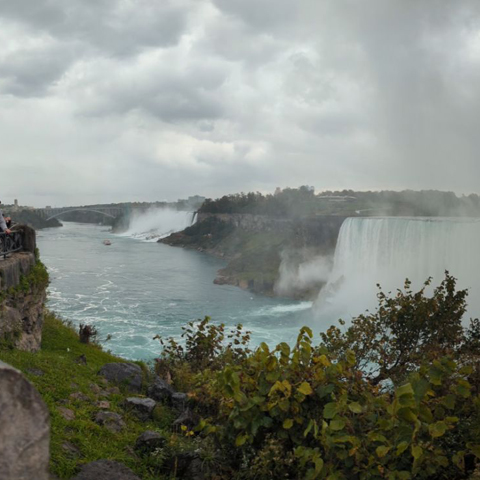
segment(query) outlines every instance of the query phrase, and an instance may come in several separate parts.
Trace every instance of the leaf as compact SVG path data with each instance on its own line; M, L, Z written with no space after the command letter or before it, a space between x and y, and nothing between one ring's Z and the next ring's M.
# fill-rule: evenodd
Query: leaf
M465 453L464 451L460 451L453 455L452 460L454 464L455 465L463 472L465 469Z
M392 448L385 446L380 446L376 448L376 453L379 458L382 458L386 456L390 450Z
M467 444L467 446L474 455L478 458L480 458L480 445L477 445Z
M246 440L248 439L248 435L246 434L239 434L236 438L235 444L238 448L239 447L245 444Z
M411 384L409 383L406 384L396 389L395 395L399 398L405 395L414 395L414 391Z
M358 413L356 414L362 413L362 409L361 405L357 402L352 402L354 403L349 404L348 409L353 413Z
M330 429L334 431L338 431L342 430L345 426L346 424L345 420L341 419L334 419L336 420L332 420L329 425Z
M308 437L307 436L310 432L314 425L315 420L311 419L307 427L304 432L304 437Z
M355 353L351 350L347 350L346 355L346 360L348 365L353 366L355 365L356 361L356 357Z
M396 455L399 456L408 448L408 443L409 442L403 441L398 444L396 452Z
M434 438L440 437L444 435L448 428L448 427L445 422L441 421L439 421L434 424L430 425L429 424L429 429L430 435Z
M456 399L455 395L452 394L448 394L443 398L441 403L447 408L451 410L455 408Z
M283 428L288 430L292 428L294 423L293 419L285 419L283 423Z
M323 414L325 419L330 419L334 418L337 413L337 404L333 402L326 404L324 408L324 412Z
M298 387L298 391L304 395L310 395L314 392L313 391L309 383L308 382L304 382Z
M321 386L316 389L316 392L320 399L321 399L330 394L334 391L335 387L333 384L329 384L325 386Z
M412 455L416 461L417 460L423 455L423 451L422 447L418 446L412 446L411 451Z

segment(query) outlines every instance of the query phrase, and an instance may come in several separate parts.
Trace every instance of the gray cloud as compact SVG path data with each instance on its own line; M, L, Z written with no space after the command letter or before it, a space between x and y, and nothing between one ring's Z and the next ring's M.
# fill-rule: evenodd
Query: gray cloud
M445 0L347 2L304 0L175 0L158 2L151 0L49 0L0 1L0 149L8 164L1 171L19 181L3 187L2 197L24 197L25 202L58 204L168 198L172 199L196 192L210 196L243 190L272 190L277 186L312 184L319 188L441 188L463 192L478 191L480 164L475 156L480 147L477 113L480 102L480 6L473 0L459 3Z

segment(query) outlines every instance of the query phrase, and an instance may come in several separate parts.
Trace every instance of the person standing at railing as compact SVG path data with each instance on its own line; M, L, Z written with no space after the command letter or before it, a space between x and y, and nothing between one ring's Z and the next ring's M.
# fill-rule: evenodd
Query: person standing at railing
M3 234L3 232L9 234L11 233L11 230L8 228L2 212L0 210L0 230Z

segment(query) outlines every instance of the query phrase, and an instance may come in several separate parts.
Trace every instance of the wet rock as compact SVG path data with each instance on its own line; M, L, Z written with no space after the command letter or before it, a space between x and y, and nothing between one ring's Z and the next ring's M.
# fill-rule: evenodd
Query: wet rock
M141 392L143 376L141 368L137 365L132 363L110 363L105 365L100 369L99 374L104 377L110 382L126 386L129 391L136 392Z
M65 420L70 421L75 419L75 413L70 409L63 407L59 407L57 408L60 414Z
M186 405L188 398L187 394L183 393L175 392L177 393L173 393L171 398L172 406L176 409L180 411L184 411L186 407Z
M91 479L100 480L142 480L138 476L133 473L130 469L121 463L109 460L101 460L89 463L83 466L80 473L71 480L93 480Z
M119 414L112 412L98 412L95 416L94 421L98 424L105 427L112 432L117 433L127 426L126 425L122 418Z
M5 480L32 479L39 480L47 480L49 476L48 471L50 430L48 409L37 391L29 381L18 371L12 367L0 361L0 479Z
M187 409L173 422L173 426L180 426L185 425L188 429L192 429L197 425L199 421L199 417L193 412L189 409Z
M156 375L154 382L148 387L147 392L148 396L153 399L157 401L166 401L170 400L174 392L173 388L164 380L157 376Z
M110 402L108 401L98 401L94 404L99 408L101 409L108 410L110 407Z
M159 433L152 431L146 431L137 438L134 449L144 454L152 453L155 449L163 447L167 441Z
M125 400L124 406L128 410L133 411L138 418L142 421L146 421L151 417L156 404L154 400L150 398L130 397Z

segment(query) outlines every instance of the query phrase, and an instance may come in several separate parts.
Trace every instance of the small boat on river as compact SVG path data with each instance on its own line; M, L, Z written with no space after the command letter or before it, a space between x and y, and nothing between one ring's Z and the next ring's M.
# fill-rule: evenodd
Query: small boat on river
M110 240L107 239L103 241L103 244L107 246L110 246L112 244Z

